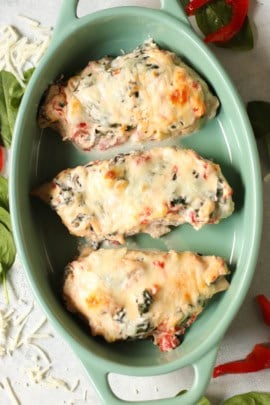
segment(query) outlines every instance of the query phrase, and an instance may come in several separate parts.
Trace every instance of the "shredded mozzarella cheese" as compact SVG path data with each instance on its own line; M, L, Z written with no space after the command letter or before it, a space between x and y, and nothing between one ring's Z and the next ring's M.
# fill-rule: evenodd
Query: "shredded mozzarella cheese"
M19 405L22 403L18 400L17 396L14 391L13 387L12 387L10 382L8 378L4 378L3 382L3 386L5 390L8 395L11 402L15 405Z
M46 374L49 370L51 368L51 364L50 363L47 367L43 368L37 365L31 368L26 369L26 371L30 380L34 383L40 383L45 378Z
M20 325L26 318L27 320L29 316L33 309L33 303L30 308L23 314L22 315L17 317L14 322L14 324L15 326Z
M0 309L0 335L1 339L5 339L9 325L9 319Z
M51 376L48 376L45 382L47 385L52 386L56 388L65 388L69 391L71 391L71 390L68 383L65 381L61 379L56 378Z
M19 18L23 19L27 22L35 36L33 39L20 34L15 28L10 25L3 26L0 32L0 70L5 70L13 73L23 88L25 87L24 80L24 71L28 68L36 66L48 47L51 39L51 28L43 26L37 21L25 16L20 15Z
M34 347L37 351L38 349L38 351L47 362L51 363L51 360L49 356L45 351L45 350L41 348L41 347L36 344L32 343L28 343L28 345Z

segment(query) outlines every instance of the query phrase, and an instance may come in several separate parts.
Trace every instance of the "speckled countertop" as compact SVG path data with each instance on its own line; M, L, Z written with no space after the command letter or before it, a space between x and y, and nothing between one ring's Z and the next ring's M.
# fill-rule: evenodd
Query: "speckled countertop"
M41 328L35 333L38 337L32 340L33 345L23 345L12 351L12 339L10 353L1 358L0 377L1 385L8 377L20 404L27 405L94 404L99 404L99 400L80 363L66 343L54 332L48 322L42 323L46 316L35 302L26 280L22 266L18 258L8 276L11 304L7 307L2 289L0 289L0 310L4 313L13 309L13 319L21 319L31 310L29 317L25 319L25 324L18 339L26 338L41 324ZM255 343L269 341L270 330L261 321L259 310L255 302L255 296L260 293L270 296L270 232L270 183L263 182L264 198L264 218L263 233L259 258L255 274L250 289L242 306L223 339L221 343L217 359L218 363L245 357ZM270 101L270 24L270 3L265 0L251 0L250 14L255 25L255 49L247 52L237 52L221 49L213 48L214 52L231 77L244 102L256 99ZM117 395L133 400L162 398L174 395L192 383L192 370L188 368L165 376L140 378L112 375L110 379L114 390ZM27 22L16 17L19 13L36 19L46 26L54 26L61 2L60 0L0 0L0 27L6 24L12 24L25 31ZM253 390L270 392L270 369L262 372L240 375L230 375L211 380L206 393L212 404L216 405L226 398L236 394ZM80 0L78 12L80 16L102 8L124 5L136 5L159 8L159 0L110 1L106 0ZM262 166L262 177L270 170L270 165L263 146L258 144ZM33 377L39 378L35 372L34 365L39 365L42 370L50 366L47 374L50 378L34 384ZM5 390L0 384L0 405L11 404ZM10 335L16 338L17 328L9 331ZM54 378L59 382L57 387Z

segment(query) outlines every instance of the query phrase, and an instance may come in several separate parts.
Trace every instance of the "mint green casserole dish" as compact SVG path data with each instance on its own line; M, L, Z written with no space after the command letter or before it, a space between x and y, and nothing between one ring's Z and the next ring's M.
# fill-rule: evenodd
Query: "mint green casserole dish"
M180 397L155 401L160 404L195 404L205 390L210 379L220 341L244 299L252 279L258 254L262 221L262 200L261 179L256 145L244 107L229 78L211 52L195 34L177 0L161 0L161 10L132 7L113 8L91 14L80 19L76 17L77 0L64 0L50 48L35 71L22 102L14 133L10 181L10 203L16 246L34 293L54 327L68 343L82 362L102 401L110 405L124 402L112 393L106 376L110 372L139 376L164 374L192 364L195 371L194 383L190 390ZM139 341L110 344L90 336L64 308L59 289L64 267L77 253L77 239L72 237L50 209L30 197L30 191L35 186L51 178L62 169L86 162L100 156L97 152L88 153L80 152L70 144L64 142L50 130L39 130L37 123L37 110L43 93L49 84L62 74L71 75L86 65L90 59L98 59L106 54L117 55L123 50L130 51L150 36L163 48L167 48L177 53L205 78L220 99L221 106L216 118L210 121L198 132L175 143L193 149L203 156L220 164L223 172L234 190L235 211L231 217L216 225L209 225L197 232L187 225L174 229L170 234L157 240L141 235L134 238L140 248L191 250L206 254L213 254L225 257L232 270L230 289L213 299L199 318L186 334L183 343L176 349L168 353L162 353L148 341Z

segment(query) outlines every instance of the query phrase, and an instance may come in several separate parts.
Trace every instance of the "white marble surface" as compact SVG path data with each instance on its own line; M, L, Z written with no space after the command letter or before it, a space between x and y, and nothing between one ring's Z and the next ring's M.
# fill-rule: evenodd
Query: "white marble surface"
M80 363L65 342L55 333L47 322L38 333L52 333L54 337L43 338L34 342L44 349L50 359L51 367L47 374L64 380L72 387L79 380L79 386L72 392L64 388L50 387L46 381L34 384L29 378L27 371L36 362L44 367L49 363L36 347L23 345L15 351L12 356L7 355L1 358L0 375L0 384L7 377L11 383L20 403L24 405L40 404L38 405L85 404L93 405L99 403L97 396L84 372ZM270 252L269 248L270 240L269 232L270 222L270 183L264 183L264 226L260 254L254 278L244 303L228 330L221 343L217 361L218 363L244 357L252 348L255 343L269 341L269 328L263 324L254 296L262 292L270 297ZM270 101L270 24L270 3L266 0L251 0L250 15L255 24L254 29L256 38L254 50L246 52L236 52L213 48L215 53L230 75L245 102L256 99ZM127 393L130 400L162 398L173 395L191 383L193 377L190 369L175 372L167 376L151 378L134 378L113 376L112 383L116 393L123 395ZM26 31L25 21L15 18L19 14L23 14L41 21L46 26L54 26L61 0L0 0L0 25L12 24ZM230 375L216 379L212 379L206 393L212 404L216 405L226 398L235 394L254 390L270 392L270 369L265 371L243 375ZM22 338L35 328L44 317L42 311L34 300L18 259L9 274L11 305L15 315L23 314L34 302L34 307L22 332ZM79 16L95 10L118 5L142 5L159 8L159 0L136 0L130 1L110 0L81 0L79 7ZM263 175L270 169L270 165L263 146L259 144ZM0 386L0 405L7 405L11 403L8 398L5 390ZM0 310L6 310L4 294L1 286L0 291ZM15 336L12 328L9 334Z

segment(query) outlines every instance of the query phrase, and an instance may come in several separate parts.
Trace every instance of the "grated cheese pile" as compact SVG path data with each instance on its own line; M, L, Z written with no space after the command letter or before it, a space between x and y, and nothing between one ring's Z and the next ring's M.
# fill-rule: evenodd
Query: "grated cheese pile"
M42 26L39 22L30 18L23 16L17 16L20 18L25 20L31 29L31 31L34 35L32 38L22 35L17 29L10 25L6 25L0 29L0 71L5 70L13 73L23 88L24 86L24 76L23 72L27 69L36 66L48 47L51 39L51 28Z
M52 367L52 362L48 354L36 341L47 338L53 338L52 333L41 333L40 331L46 324L48 318L43 318L32 330L28 331L29 327L31 315L34 309L33 302L24 312L20 312L13 308L12 309L4 307L0 307L0 356L13 356L15 352L23 348L35 350L39 354L31 358L32 362L31 366L22 369L23 373L28 376L30 383L34 384L41 383L46 387L55 388L62 388L70 392L76 391L80 384L80 380L77 380L72 384L62 379L51 375ZM21 404L15 391L7 377L5 377L0 384L0 388L4 389L10 400L13 404L17 405ZM85 392L84 398L87 396Z

